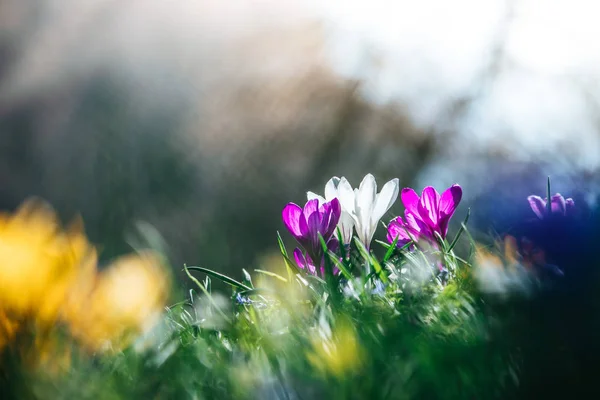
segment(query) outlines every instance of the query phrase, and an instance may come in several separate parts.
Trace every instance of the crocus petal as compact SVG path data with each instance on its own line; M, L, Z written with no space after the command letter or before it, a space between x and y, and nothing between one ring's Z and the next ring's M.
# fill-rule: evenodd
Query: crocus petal
M300 249L296 248L293 253L294 257L295 260L299 268L308 270L308 272L314 275L316 274L316 268L310 257L311 256L306 255L306 257Z
M318 211L319 207L319 203L318 199L312 199L307 202L304 207L303 212L304 215L307 220L310 215Z
M338 224L340 220L341 214L341 206L339 200L335 197L329 204L329 211L328 220L322 222L324 228L322 234L325 240L329 240L334 233L335 229Z
M558 213L564 215L566 214L566 202L563 196L558 193L557 193L551 197L551 212L554 213Z
M306 260L304 255L300 249L296 248L293 252L293 254L295 261L299 268L304 269L306 268Z
M352 188L350 184L346 179L347 178L342 177L338 185L338 198L340 202L343 209L351 215L355 213L355 193Z
M338 197L338 187L340 180L340 178L334 176L326 183L324 193L326 201L330 201L334 198Z
M399 180L395 178L385 184L380 193L376 195L375 204L374 204L371 216L371 228L374 232L376 228L379 221L383 216L391 207L397 199L399 190Z
M342 234L344 244L349 244L352 240L354 224L354 220L350 214L344 211L342 211L340 218L339 224Z
M313 199L308 201L304 207L303 211L303 215L306 222L306 227L300 220L300 227L304 235L308 235L309 237L313 237L319 229L320 223L319 205L317 199Z
M405 219L409 229L414 232L419 233L427 233L429 228L420 218L418 214L412 214L409 210L405 210Z
M388 228L387 239L389 243L393 243L396 238L398 238L397 242L399 246L402 246L412 240L411 239L407 232L408 228L404 222L401 217L397 217L397 218L393 220L388 224Z
M367 174L362 181L358 189L356 196L356 207L355 212L357 219L356 221L358 230L358 235L364 245L368 248L373 234L371 227L370 220L376 197L377 191L377 187L374 176L371 174Z
M307 200L312 200L317 199L319 204L320 205L321 205L326 202L326 199L319 195L313 192L309 191L308 193L307 191Z
M293 203L289 203L283 208L282 215L283 221L286 227L290 232L293 236L297 238L302 237L302 231L300 227L300 221L303 220L302 213L302 209L297 205Z
M417 207L420 199L417 193L411 188L404 188L401 193L401 198L405 208L415 214L419 213Z
M533 211L537 216L538 218L543 219L545 214L546 206L546 201L544 201L541 197L534 195L530 195L527 199Z
M574 200L571 198L567 198L565 201L566 211L566 215L570 215L573 213L575 206Z
M418 210L421 217L432 229L436 227L438 223L439 208L440 196L436 190L430 186L424 189L418 205Z
M453 185L442 193L439 204L439 212L451 217L455 211L462 198L462 189L458 184Z

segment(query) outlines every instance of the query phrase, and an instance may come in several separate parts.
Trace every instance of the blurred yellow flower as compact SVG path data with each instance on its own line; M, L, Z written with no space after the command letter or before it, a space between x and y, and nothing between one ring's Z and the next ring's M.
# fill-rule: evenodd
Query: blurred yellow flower
M87 258L95 256L94 250L85 237L81 223L75 224L66 231L61 231L56 215L50 207L38 200L27 200L12 216L4 214L0 215L0 303L7 315L14 319L31 318L41 325L52 325L60 313L60 309L66 299L69 289L75 282L80 264Z
M364 351L358 340L356 333L351 324L345 321L338 321L335 328L332 332L321 327L319 335L311 337L312 349L307 353L307 358L310 364L316 369L322 373L328 373L340 378L349 373L357 372L363 363L364 357Z
M84 290L80 290L79 308L71 306L67 317L73 333L85 346L94 351L109 348L118 349L129 344L134 337L149 328L163 309L168 296L169 281L159 256L148 251L135 255L130 255L119 258L106 271L99 273L92 285L89 280L84 280L84 284L90 289L88 293Z
M18 327L17 322L8 318L8 317L2 309L0 309L0 354L4 347L10 343L13 339L17 331Z

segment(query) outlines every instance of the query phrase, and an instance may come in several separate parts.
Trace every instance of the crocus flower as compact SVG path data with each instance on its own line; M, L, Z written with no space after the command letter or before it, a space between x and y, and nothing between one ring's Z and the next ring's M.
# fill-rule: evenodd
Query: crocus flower
M561 194L557 193L551 197L550 204L550 215L560 215L565 216L570 214L574 208L574 202L572 198L565 199ZM539 219L544 219L548 214L547 198L542 199L540 196L531 195L527 198L533 211Z
M319 206L319 201L315 199L308 201L303 208L293 203L287 204L283 210L282 215L284 223L289 231L308 253L312 259L316 260L321 258L323 252L319 238L319 233L327 243L333 235L340 218L341 210L339 199L334 199Z
M372 174L368 174L363 179L358 189L353 190L350 184L345 178L341 178L338 187L338 192L340 201L346 211L350 214L354 221L358 237L368 250L379 221L395 202L398 196L399 186L399 182L397 178L392 179L384 185L380 193L377 193L377 187L375 179Z
M398 245L401 246L412 240L418 240L423 238L432 243L436 243L436 233L444 240L447 234L449 220L454 213L462 197L462 190L460 186L455 184L443 192L441 196L433 187L425 187L420 198L412 188L403 188L401 195L402 201L405 207L405 219L398 217L391 221L388 227L388 240L391 244L398 237Z
M307 192L307 196L308 200L318 199L320 205L333 200L335 198L340 198L339 189L340 178L336 177L332 177L325 186L324 194L325 198L312 192ZM350 243L352 239L354 224L354 220L348 211L344 207L341 203L341 213L338 225L341 232L343 241L346 245Z

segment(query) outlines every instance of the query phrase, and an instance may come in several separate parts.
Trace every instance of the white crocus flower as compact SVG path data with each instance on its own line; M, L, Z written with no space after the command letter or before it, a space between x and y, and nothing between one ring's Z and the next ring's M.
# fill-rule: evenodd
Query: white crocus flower
M399 191L399 180L395 178L385 184L380 193L377 193L377 185L373 174L367 174L362 181L358 189L353 190L350 184L346 179L342 177L337 187L341 205L352 217L354 221L357 234L362 243L369 249L376 229L380 220L391 207L397 199Z
M338 177L334 177L329 180L325 186L325 192L324 190L325 198L312 192L307 192L307 200L318 199L320 205L326 202L332 201L335 198L341 201L339 196L338 187L340 180ZM344 244L348 244L351 242L353 233L354 221L351 215L342 206L342 210L338 226L341 232Z

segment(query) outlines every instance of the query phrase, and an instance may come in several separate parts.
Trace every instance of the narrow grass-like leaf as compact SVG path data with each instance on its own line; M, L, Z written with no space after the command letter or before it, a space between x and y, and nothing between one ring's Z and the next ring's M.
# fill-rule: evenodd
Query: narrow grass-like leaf
M389 245L391 244L376 239L375 242L383 246L384 248L388 249L393 246Z
M230 318L224 313L216 303L213 298L211 294L207 291L206 287L192 275L189 271L192 268L198 269L202 267L188 267L184 264L184 269L187 275L203 292L207 297L210 302L221 315L228 323L231 322Z
M331 258L327 256L329 252L327 245L324 239L320 233L318 233L318 237L322 247L324 255L324 260L325 280L329 289L331 297L335 304L339 304L339 294L337 280L333 273L333 264ZM318 261L314 260L315 264Z
M454 248L462 234L465 230L465 228L470 216L470 207L469 209L468 207L466 216L459 229L454 239L451 243L446 252L450 252Z
M211 270L206 268L195 266L191 266L189 267L184 267L185 270L199 271L218 279L230 285L241 289L248 290L252 289L252 288L229 277L220 273Z
M278 230L277 232L277 238L280 251L284 259L288 276L288 282L292 282L294 274L300 272L300 269L296 265L289 257L284 243Z
M391 257L393 254L398 242L399 236L397 236L392 243L385 254L383 259L383 263L387 262Z
M287 283L288 281L288 280L280 275L273 272L268 271L259 269L254 269L254 271L271 277L275 278Z
M388 283L389 281L382 268L381 265L375 257L371 256L365 246L356 238L355 242L356 242L358 248L365 261L374 268L376 274L384 283Z
M245 285L246 281L248 283L250 287L254 288L251 275L245 270L247 269L242 268L243 273L245 278L245 282L243 282Z
M338 259L336 254L330 251L328 255L337 267L347 279L352 279L353 277L349 270L346 267L343 262L342 262Z

